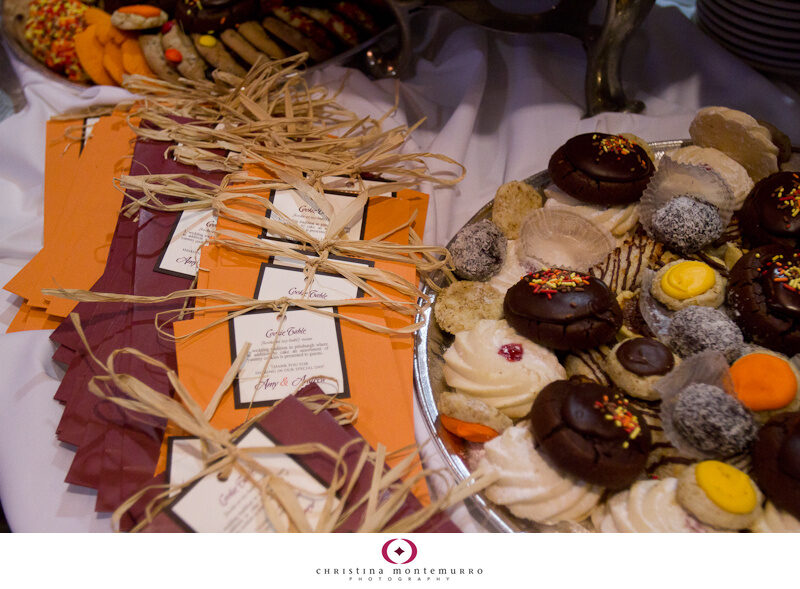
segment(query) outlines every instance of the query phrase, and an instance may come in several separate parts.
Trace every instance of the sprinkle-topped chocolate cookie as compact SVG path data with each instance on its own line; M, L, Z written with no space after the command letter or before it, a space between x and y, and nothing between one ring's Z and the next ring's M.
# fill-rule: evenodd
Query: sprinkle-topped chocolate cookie
M743 235L754 247L772 243L781 244L791 247L800 246L800 173L787 171L774 173L756 184L748 196L742 209L740 217L740 223Z
M555 381L545 387L536 398L531 413L532 433L541 450L559 467L570 474L588 482L610 488L621 488L627 486L643 472L651 444L650 431L645 421L630 405L628 400L616 390L593 383L574 380Z
M553 182L560 188L575 198L589 203L608 205L624 204L636 201L640 196L654 170L653 164L646 152L642 147L621 136L601 133L586 133L571 138L552 155L548 168Z
M735 312L734 318L748 338L755 342L790 356L800 352L800 251L779 245L770 245L757 248L744 255L730 271L728 301Z
M604 282L588 274L556 268L547 268L525 276L507 291L504 303L504 310L507 321L520 333L536 342L549 347L562 350L591 348L609 341L615 335L622 323L622 312L613 294Z

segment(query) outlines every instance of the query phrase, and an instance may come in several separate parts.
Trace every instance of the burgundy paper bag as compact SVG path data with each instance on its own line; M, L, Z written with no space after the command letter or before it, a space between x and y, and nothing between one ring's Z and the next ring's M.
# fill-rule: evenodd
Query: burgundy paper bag
M328 410L315 415L293 396L289 396L275 405L271 411L253 427L259 428L279 445L287 445L319 442L338 452L345 444L361 437L353 426L340 426ZM335 463L331 458L320 453L297 455L291 457L324 484L329 485L334 473ZM183 532L192 531L168 507L154 518L143 530L149 532ZM367 464L360 474L347 501L352 505L370 490L373 468ZM415 532L461 532L458 528L443 514L438 514ZM128 525L143 519L146 505L160 489L147 494L131 510ZM422 508L416 498L409 494L392 521L396 521ZM366 507L362 506L347 519L337 531L344 532L356 530L360 524ZM345 456L349 472L354 472L356 462L362 450L362 445L354 444ZM318 394L322 392L314 383L299 391L298 396ZM168 480L165 472L152 480L150 484L161 484ZM190 490L186 489L173 502Z

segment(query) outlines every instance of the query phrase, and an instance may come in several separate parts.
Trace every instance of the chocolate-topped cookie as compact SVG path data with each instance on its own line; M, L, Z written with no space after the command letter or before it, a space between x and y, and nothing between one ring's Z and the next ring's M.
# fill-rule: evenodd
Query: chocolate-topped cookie
M187 33L195 33L204 34L213 33L233 26L237 24L255 19L258 15L259 7L256 0L197 0L177 0L175 11L175 17Z
M666 346L657 340L648 338L631 338L621 343L615 350L615 356L622 366L630 372L639 376L664 375L672 369L675 363L673 354Z
M739 217L742 234L753 247L769 244L779 244L791 247L800 247L800 173L787 171L774 173L758 182L747 196Z
M800 412L791 412L777 415L772 418L760 429L752 454L753 475L757 483L767 497L777 506L800 518Z
M614 295L603 281L590 275L567 270L553 268L538 271L525 276L507 291L504 302L504 311L506 319L519 333L542 345L559 350L584 349L595 347L611 340L622 325L622 311Z
M767 245L753 249L742 257L731 270L729 278L728 303L734 311L734 319L748 338L756 343L790 356L800 352L800 250L778 245Z
M615 385L633 397L648 400L657 400L661 397L653 385L663 376L670 372L676 364L677 359L671 350L658 340L647 337L634 337L623 341L614 346L606 359L606 371Z
M570 196L587 203L603 205L615 205L631 203L639 199L654 171L654 165L644 149L640 146L621 136L601 133L586 133L571 138L552 155L548 165L548 170L553 182Z
M651 445L651 435L645 420L629 406L628 400L618 391L595 383L573 379L553 382L544 388L535 400L530 414L532 433L541 451L550 458L557 467L585 481L612 489L625 488L643 473Z

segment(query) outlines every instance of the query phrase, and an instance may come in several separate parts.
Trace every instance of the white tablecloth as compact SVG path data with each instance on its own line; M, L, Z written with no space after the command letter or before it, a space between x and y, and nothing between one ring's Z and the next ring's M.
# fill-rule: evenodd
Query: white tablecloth
M622 71L628 97L645 101L647 108L644 114L608 113L583 119L585 56L578 40L556 34L508 35L483 30L448 13L434 12L413 21L419 56L414 75L400 84L400 110L391 120L408 124L427 119L415 132L407 149L443 153L463 163L469 171L464 181L454 188L423 187L432 194L426 242L443 245L504 182L526 177L545 168L551 153L570 136L587 131L632 132L648 140L688 137L688 125L699 106L722 105L738 109L772 122L800 144L800 97L766 79L702 35L678 9L656 6L627 47ZM0 335L0 499L13 531L109 531L109 516L94 514L94 492L63 483L74 452L57 441L54 433L63 407L53 399L61 373L50 357L53 351L47 330ZM29 103L25 110L0 123L0 280L4 285L42 246L44 123L49 116L73 107L109 102L126 94L119 89L93 88L76 95L15 61ZM381 116L394 104L394 81L372 81L352 70L339 102L359 113ZM4 332L20 303L15 296L3 291L0 295L0 331ZM333 66L313 74L313 80L338 88L347 69ZM466 530L482 529L463 508L454 511L454 519ZM427 431L418 416L417 431L421 439Z

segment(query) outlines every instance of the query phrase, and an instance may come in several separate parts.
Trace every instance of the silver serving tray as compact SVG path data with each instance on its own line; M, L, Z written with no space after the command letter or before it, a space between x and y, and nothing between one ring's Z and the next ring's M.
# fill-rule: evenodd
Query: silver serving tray
M423 327L415 334L414 375L415 391L422 410L425 423L439 454L449 468L457 483L470 475L466 459L467 443L449 433L441 426L436 400L440 393L447 389L443 374L443 354L453 341L453 336L441 330L432 316L432 306L417 316L417 321L424 322ZM524 532L569 531L562 526L546 526L515 517L503 507L493 504L481 493L468 499L468 507L490 530L500 532ZM691 140L669 140L649 143L658 161L665 152L691 144ZM543 171L526 178L525 182L540 190L551 183L548 171ZM469 225L491 217L492 205L491 200L477 212L465 225ZM447 284L442 274L434 276L434 281L441 286ZM422 290L435 301L436 293L426 285Z

